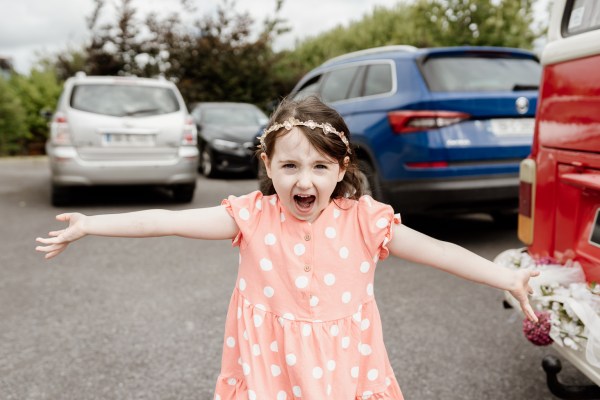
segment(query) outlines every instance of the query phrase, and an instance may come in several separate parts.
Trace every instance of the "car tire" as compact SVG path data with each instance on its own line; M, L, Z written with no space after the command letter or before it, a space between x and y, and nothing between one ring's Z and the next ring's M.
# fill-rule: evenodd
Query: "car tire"
M68 205L69 201L69 191L67 187L52 185L51 190L51 204L56 207L60 207L63 206Z
M370 162L366 160L359 160L360 177L361 181L362 190L363 194L367 194L372 196L375 199L379 201L384 201L380 183L374 168Z
M204 145L201 150L200 159L200 170L203 175L208 178L214 178L216 175L216 170L214 160L211 149L208 145Z
M194 184L180 184L182 185L177 185L172 188L173 195L174 201L182 203L190 203L193 199L194 193L196 185Z

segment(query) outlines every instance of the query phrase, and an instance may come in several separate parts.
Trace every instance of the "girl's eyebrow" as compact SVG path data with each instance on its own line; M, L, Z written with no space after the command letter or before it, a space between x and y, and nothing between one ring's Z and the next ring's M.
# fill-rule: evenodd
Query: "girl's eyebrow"
M318 159L314 161L313 164L336 164L336 162L334 161L323 159ZM280 165L281 164L294 163L298 163L302 162L297 160L291 159L287 159L289 160L279 160Z

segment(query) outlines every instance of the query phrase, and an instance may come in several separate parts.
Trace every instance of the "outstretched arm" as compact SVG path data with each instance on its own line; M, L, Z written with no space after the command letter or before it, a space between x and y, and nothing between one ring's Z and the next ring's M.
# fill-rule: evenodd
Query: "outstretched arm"
M414 262L429 265L466 279L508 291L517 299L525 315L532 321L538 321L528 299L528 294L533 293L528 281L531 277L539 275L539 271L529 271L525 270L515 271L502 267L470 251L457 245L435 239L411 229L403 225L395 225L393 237L388 247L392 255Z
M142 238L172 235L200 239L232 239L238 232L238 226L223 205L218 207L194 209L178 211L160 210L148 210L128 213L88 216L78 213L68 213L57 215L56 220L69 223L66 229L49 232L49 238L38 238L35 240L44 245L35 247L37 251L46 253L45 258L51 258L61 253L71 243L87 235Z

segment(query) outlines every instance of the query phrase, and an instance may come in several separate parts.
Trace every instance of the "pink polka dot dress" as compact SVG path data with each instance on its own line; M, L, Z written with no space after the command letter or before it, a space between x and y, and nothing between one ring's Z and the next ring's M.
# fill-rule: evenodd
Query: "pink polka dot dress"
M232 243L240 248L240 262L237 280L231 299L226 322L221 371L216 385L215 400L324 400L350 400L383 399L404 400L389 362L383 341L380 317L373 294L374 271L377 261L389 255L386 245L392 237L392 224L401 222L390 207L363 195L360 200L340 199L331 202L317 219L311 223L297 219L281 206L277 195L263 196L259 191L240 197L231 196L223 202L241 230Z

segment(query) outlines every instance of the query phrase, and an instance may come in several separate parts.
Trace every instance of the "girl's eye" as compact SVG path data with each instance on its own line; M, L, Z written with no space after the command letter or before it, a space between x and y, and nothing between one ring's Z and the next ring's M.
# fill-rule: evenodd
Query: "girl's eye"
M328 167L326 165L322 164L317 164L315 167L315 168L320 169L327 169Z
M288 163L289 164L285 164L281 167L285 169L290 168L294 168L295 166L294 164Z

